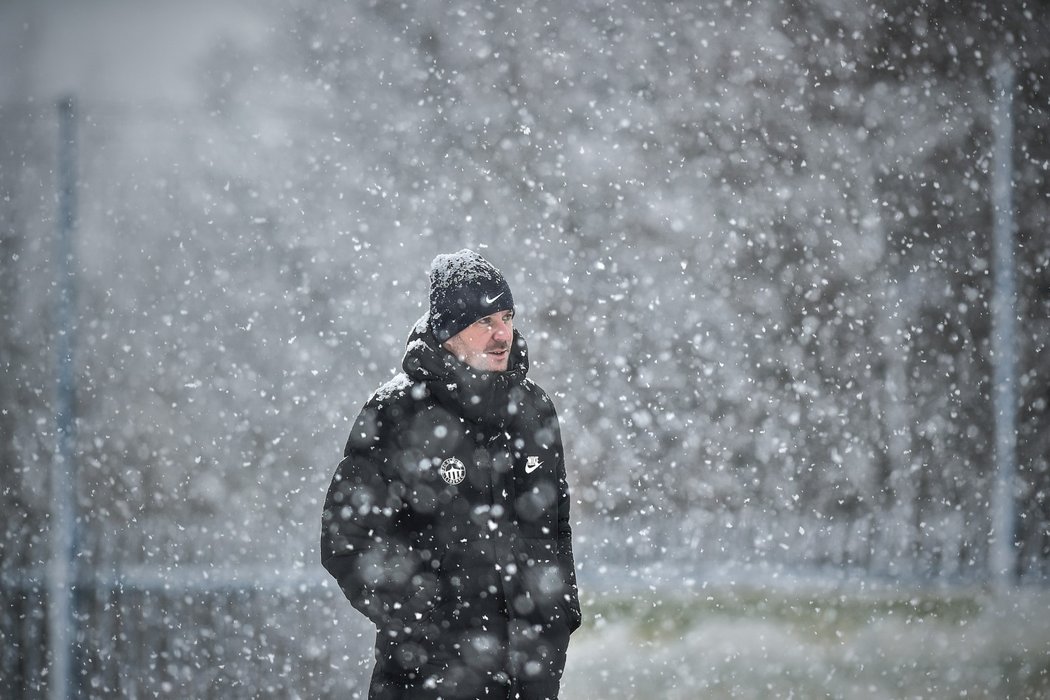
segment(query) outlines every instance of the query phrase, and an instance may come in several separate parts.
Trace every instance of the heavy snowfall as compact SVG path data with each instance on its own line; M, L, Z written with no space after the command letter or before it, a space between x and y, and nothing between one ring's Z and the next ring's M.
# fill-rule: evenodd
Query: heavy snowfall
M1040 2L558 0L553 2L326 0L143 3L10 0L0 6L0 627L0 696L9 697L365 698L375 633L319 565L321 504L355 416L372 391L398 372L411 327L427 307L427 268L436 254L472 247L507 273L536 381L550 392L562 421L584 624L571 641L563 698L1050 698L1050 186L1050 11Z

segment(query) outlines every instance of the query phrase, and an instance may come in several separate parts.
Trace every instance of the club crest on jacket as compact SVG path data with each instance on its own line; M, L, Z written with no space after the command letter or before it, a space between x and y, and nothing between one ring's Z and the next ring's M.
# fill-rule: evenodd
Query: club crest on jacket
M452 457L443 461L439 469L439 473L445 482L451 485L456 485L463 481L466 473L465 466L459 459Z

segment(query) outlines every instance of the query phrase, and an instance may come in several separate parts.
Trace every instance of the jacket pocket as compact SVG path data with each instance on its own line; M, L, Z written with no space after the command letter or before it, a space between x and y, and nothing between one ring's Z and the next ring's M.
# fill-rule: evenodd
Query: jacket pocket
M518 561L523 573L522 578L526 601L519 600L516 611L532 620L549 626L553 624L565 624L571 634L581 625L582 615L577 592L572 584L573 576L571 572L564 569L558 557L558 540L545 538L529 538L523 540L523 550L518 556Z
M512 602L516 615L547 627L559 627L572 628L574 614L570 599L574 598L572 587L566 582L554 551L548 548L556 548L556 540L527 540L527 550L519 558L522 586Z
M385 670L392 673L402 674L426 668L440 668L444 663L443 641L447 635L447 620L456 608L455 600L437 600L426 606L421 603L409 603L400 608L401 614L393 617L389 627L377 630L376 659Z

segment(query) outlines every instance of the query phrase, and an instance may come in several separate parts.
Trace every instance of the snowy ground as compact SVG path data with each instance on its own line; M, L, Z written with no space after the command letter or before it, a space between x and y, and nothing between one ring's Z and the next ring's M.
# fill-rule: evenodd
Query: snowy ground
M720 698L1050 698L1050 593L1024 590L999 599L983 592L942 594L926 592L910 597L875 594L775 593L753 590L726 589L686 594L657 603L637 597L585 599L589 619L574 637L563 687L563 698L715 699Z

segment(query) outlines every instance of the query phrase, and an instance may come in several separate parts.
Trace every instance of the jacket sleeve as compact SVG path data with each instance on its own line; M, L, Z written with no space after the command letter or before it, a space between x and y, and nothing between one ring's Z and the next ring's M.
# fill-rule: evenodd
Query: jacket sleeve
M570 631L574 631L580 626L582 619L573 553L570 517L570 497L563 448L558 420L555 415L554 421L559 458L557 463L558 493L558 536L557 543L559 568L562 572L562 578L567 588L567 607L569 615Z
M321 561L352 605L381 629L396 629L409 619L416 601L428 600L432 597L413 595L421 584L418 573L422 565L419 557L398 534L396 523L404 508L399 483L391 466L394 447L383 425L380 406L366 405L354 425L326 496L322 517L321 540Z

